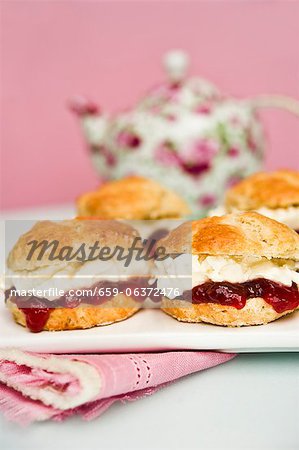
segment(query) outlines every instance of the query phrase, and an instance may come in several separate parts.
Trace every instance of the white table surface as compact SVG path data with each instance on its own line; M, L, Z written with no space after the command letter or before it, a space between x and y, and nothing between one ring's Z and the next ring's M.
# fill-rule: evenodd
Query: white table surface
M48 422L35 424L27 428L21 428L0 417L0 446L1 450L74 449L209 449L291 450L299 449L299 354L295 353L275 354L243 354L223 365L184 378L151 396L132 403L114 405L99 418L92 422L85 422L78 418L72 418L63 423ZM9 219L53 218L72 217L73 210L70 206L61 208L14 212L0 216Z

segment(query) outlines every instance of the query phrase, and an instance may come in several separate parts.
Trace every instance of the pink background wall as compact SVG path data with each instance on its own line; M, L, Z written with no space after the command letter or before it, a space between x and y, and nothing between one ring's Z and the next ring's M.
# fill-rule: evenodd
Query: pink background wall
M193 61L192 71L212 80L227 92L240 96L262 93L283 93L299 98L299 1L220 1L136 2L28 1L2 1L2 149L2 177L3 209L71 201L81 192L97 185L96 177L89 162L77 122L66 109L66 99L74 93L83 93L96 100L105 108L112 110L132 104L144 89L163 78L159 57L169 48L178 47L185 49L190 53ZM262 113L269 135L267 167L299 166L299 121L287 113L276 111Z

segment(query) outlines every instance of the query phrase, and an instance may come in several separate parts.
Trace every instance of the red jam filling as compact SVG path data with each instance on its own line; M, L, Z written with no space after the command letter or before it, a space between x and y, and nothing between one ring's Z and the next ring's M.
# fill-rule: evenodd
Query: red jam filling
M50 316L51 310L52 308L45 307L44 303L36 297L32 297L30 301L30 307L20 308L24 314L26 319L26 324L28 328L32 332L39 332L43 329L47 322Z
M45 298L40 298L33 296L28 297L22 296L18 296L10 297L10 289L5 292L5 298L15 303L24 314L26 318L26 326L33 332L38 332L42 331L50 316L52 310L59 307L68 308L76 308L82 303L98 306L113 298L115 294L113 294L113 288L116 288L120 292L125 293L126 288L130 288L131 297L136 301L144 301L146 297L140 295L140 289L150 287L154 289L156 288L156 283L149 285L148 279L138 278L133 278L129 281L117 282L103 281L87 288L80 288L80 290L84 290L97 289L97 295L93 296L82 295L81 297L71 296L67 293L56 300L51 301ZM107 288L110 288L112 294L102 295L99 294L99 290L102 289L104 293ZM133 292L138 287L136 294Z
M271 306L278 313L296 309L299 304L299 294L297 285L294 283L290 287L262 278L253 280L242 283L218 282L209 282L196 286L192 290L192 303L196 304L205 303L213 303L228 306L232 306L238 309L243 309L248 299L260 297ZM183 299L187 299L186 295Z

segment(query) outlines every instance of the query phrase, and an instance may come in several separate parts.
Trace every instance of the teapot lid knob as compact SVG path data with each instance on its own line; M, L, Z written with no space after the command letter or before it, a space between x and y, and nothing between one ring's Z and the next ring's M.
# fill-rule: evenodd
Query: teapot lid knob
M163 63L169 78L173 82L178 82L182 80L185 76L189 65L189 58L188 54L181 50L173 50L166 53Z

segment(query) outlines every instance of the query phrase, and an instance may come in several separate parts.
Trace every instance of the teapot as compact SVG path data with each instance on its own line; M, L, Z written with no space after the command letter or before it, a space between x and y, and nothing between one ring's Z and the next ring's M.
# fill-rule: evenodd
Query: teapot
M299 104L296 100L282 96L262 96L252 99L237 99L222 93L212 83L200 78L186 76L190 58L186 53L176 50L165 54L164 64L167 75L166 81L155 86L131 109L113 116L102 112L96 104L81 98L73 99L71 108L79 115L92 160L102 182L134 174L154 179L177 192L188 202L191 209L197 217L206 215L207 211L221 202L225 190L262 167L265 145L264 129L258 116L258 109L262 107L282 107L299 116Z

